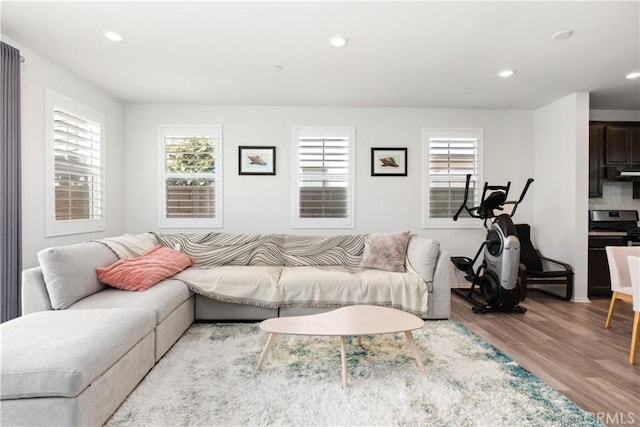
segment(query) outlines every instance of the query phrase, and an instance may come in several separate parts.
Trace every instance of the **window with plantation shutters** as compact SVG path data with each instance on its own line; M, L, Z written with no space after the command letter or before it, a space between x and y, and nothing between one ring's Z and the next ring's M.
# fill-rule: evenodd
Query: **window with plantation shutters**
M451 219L463 202L467 174L471 174L469 198L469 206L478 205L480 196L479 185L482 181L481 172L481 153L482 133L481 129L455 129L449 130L425 129L423 140L424 153L423 160L423 227L478 227L479 221L471 219L464 211L456 223Z
M293 227L306 228L350 228L354 226L353 214L354 210L353 196L354 180L353 153L354 129L350 127L346 128L328 127L294 127L294 169L295 173L294 186Z
M221 148L221 127L217 125L199 126L175 126L165 125L160 128L162 149L161 154L162 175L161 212L161 227L222 227L220 193L221 183L220 158Z
M52 91L47 91L48 152L46 165L48 189L47 194L47 213L46 232L47 236L52 236L100 231L105 229L104 156L104 118L102 114Z

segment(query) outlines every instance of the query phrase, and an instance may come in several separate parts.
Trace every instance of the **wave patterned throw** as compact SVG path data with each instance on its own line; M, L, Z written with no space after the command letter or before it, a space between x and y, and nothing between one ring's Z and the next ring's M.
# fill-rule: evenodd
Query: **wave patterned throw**
M181 251L189 255L194 261L194 267L212 267L226 265L258 265L269 266L284 265L284 263L280 249L283 243L283 235L279 234L260 235L256 234L199 233L201 234L156 234L157 240L161 245L173 248L179 245Z
M286 266L341 266L358 267L362 259L365 241L367 235L362 234L358 235L318 236L308 236L286 235L284 237L283 255Z
M179 245L181 251L191 256L194 261L194 267L210 267L226 265L299 266L341 266L356 267L360 265L367 235L363 234L354 235L308 236L273 234L264 235L252 234L202 233L198 234L154 234L161 245L173 248Z

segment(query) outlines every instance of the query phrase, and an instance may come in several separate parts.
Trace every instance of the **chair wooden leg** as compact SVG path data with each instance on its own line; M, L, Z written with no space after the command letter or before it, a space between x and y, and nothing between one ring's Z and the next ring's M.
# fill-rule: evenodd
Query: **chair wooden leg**
M614 310L615 302L617 298L617 292L614 291L611 297L611 300L608 313L607 316L604 327L609 328L613 315Z
M629 363L634 365L636 362L638 346L640 339L640 312L636 311L634 314L631 345Z
M572 298L573 290L573 276L569 276L567 279L566 286L565 300L568 301Z

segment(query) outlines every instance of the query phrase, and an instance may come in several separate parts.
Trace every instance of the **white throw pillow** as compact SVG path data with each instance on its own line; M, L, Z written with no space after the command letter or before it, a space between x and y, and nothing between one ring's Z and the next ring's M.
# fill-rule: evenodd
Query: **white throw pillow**
M422 277L424 281L428 283L433 281L433 278L440 247L440 243L432 239L421 237L416 235L412 235L407 248L407 259L411 268Z

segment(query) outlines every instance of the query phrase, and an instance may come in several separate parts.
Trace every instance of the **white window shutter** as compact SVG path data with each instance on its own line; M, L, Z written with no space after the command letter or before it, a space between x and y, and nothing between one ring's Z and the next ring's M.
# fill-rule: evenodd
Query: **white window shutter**
M162 206L160 227L221 227L221 213L220 188L221 174L219 169L221 148L221 127L216 125L190 127L192 126L161 126L162 161Z
M353 128L316 128L296 127L294 134L294 164L295 174L294 205L293 209L294 227L325 228L353 228L353 182L354 178L353 157Z
M423 170L425 175L423 193L423 227L478 227L476 223L464 211L456 223L451 219L463 202L467 174L471 174L470 187L468 201L469 206L477 205L479 201L479 184L482 180L481 173L481 144L482 134L481 130L435 130L425 129L424 136L424 160Z
M103 206L102 177L103 173L102 158L102 128L100 124L80 115L56 106L54 110L54 165L55 207L55 217L56 221L75 220L100 220L103 216Z
M47 195L46 236L54 236L101 231L105 230L105 178L104 145L104 115L57 93L47 89L46 103L47 107L47 138L48 148L46 165L47 177Z

